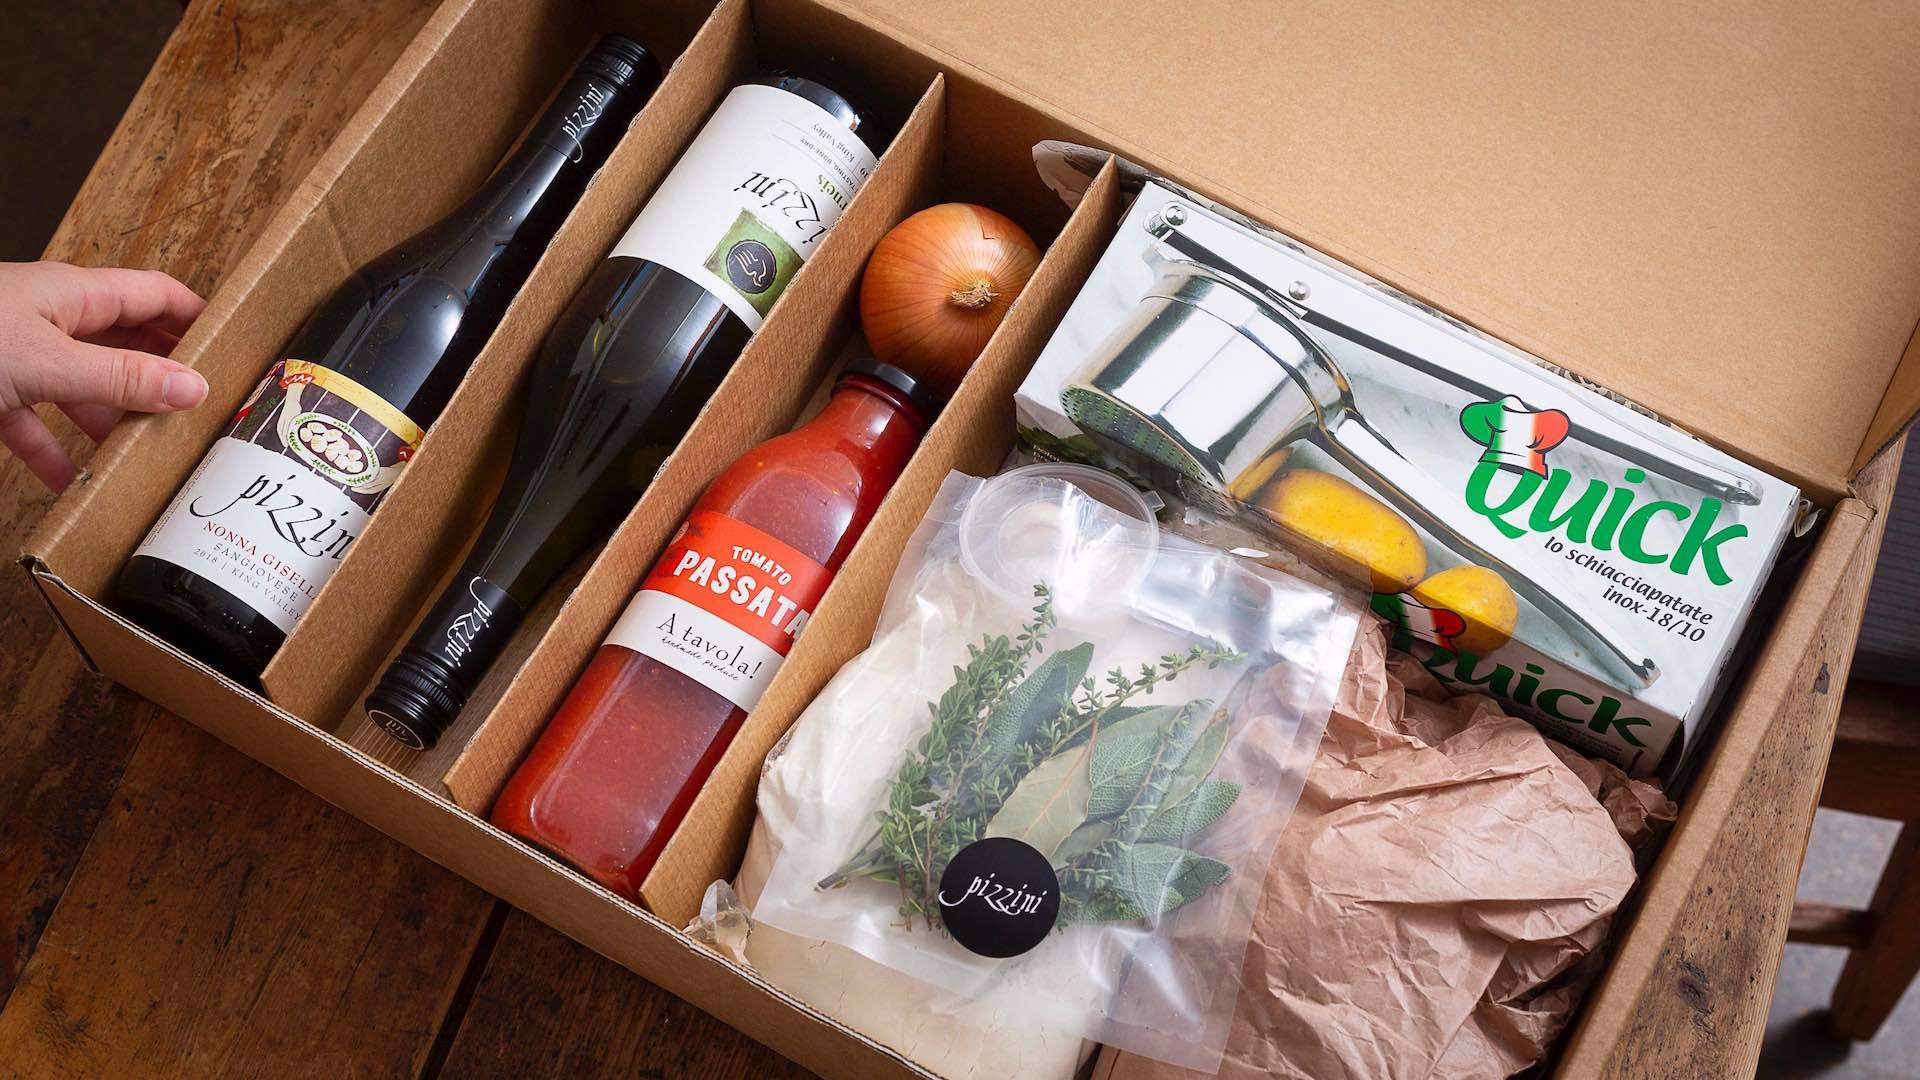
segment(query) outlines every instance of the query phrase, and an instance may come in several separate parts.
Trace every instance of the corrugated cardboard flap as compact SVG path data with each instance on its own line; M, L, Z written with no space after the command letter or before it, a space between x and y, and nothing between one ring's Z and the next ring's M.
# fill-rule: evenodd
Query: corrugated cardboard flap
M1856 9L1840 20L1821 7L1769 0L1732 11L1626 0L1533 8L1451 1L1414 7L1378 0L1269 7L1210 0L1172 12L1148 0L1036 5L1015 0L982 0L966 5L830 0L952 64L954 73L1070 116L1085 136L1267 222L1494 335L1591 379L1826 500L1845 490L1858 464L1920 405L1920 373L1894 373L1920 319L1920 65L1920 7Z
M1910 426L1920 412L1920 325L1917 325L1902 359L1895 371L1854 461L1854 474L1862 469Z

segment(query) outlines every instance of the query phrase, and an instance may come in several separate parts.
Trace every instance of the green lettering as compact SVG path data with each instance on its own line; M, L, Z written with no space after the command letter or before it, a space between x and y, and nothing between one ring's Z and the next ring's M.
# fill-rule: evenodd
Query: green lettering
M1483 461L1475 467L1468 480L1465 494L1469 508L1489 519L1497 529L1510 539L1518 539L1526 535L1526 530L1503 520L1503 516L1520 508L1530 500L1541 483L1541 477L1528 471L1516 474L1518 479L1502 504L1496 506L1488 499L1494 478L1503 474L1500 464Z
M1537 676L1545 674L1544 669L1533 663L1523 665L1527 674L1522 675L1517 686L1513 692L1513 699L1522 705L1532 705L1532 698L1539 685Z
M1558 706L1560 699L1570 697L1590 707L1594 704L1593 700L1570 689L1562 688L1553 688L1540 693L1535 701L1536 706L1554 718L1571 723L1583 723L1582 718L1566 715Z
M1643 743L1632 734L1629 728L1633 726L1650 726L1652 722L1643 718L1618 716L1622 704L1619 699L1609 696L1603 700L1588 724L1591 731L1605 736L1609 727L1615 728L1619 738L1636 747L1645 747Z
M1655 500L1635 510L1627 520L1620 537L1620 551L1633 561L1648 564L1664 563L1670 556L1647 551L1644 546L1645 531L1654 516L1664 511L1672 514L1676 521L1684 521L1691 512L1688 507L1671 501Z
M1747 527L1739 523L1714 532L1712 527L1722 507L1720 499L1707 498L1702 501L1699 510L1687 532L1680 542L1672 558L1672 570L1683 575L1689 572L1696 558L1700 559L1710 581L1716 585L1726 585L1732 580L1721 561L1718 551L1719 545L1735 538L1748 535Z
M1529 519L1530 528L1536 532L1551 532L1564 526L1568 538L1579 543L1587 542L1589 528L1608 490L1607 485L1598 480L1590 480L1576 502L1563 513L1556 514L1561 499L1572 482L1572 474L1565 470L1555 469L1546 482L1545 489L1534 504Z
M1486 686L1490 694L1502 697L1509 697L1509 684L1514 673L1512 669L1496 663L1490 673L1482 677L1477 677L1474 671L1480 658L1472 654L1462 651L1457 654L1457 662L1450 681L1469 686Z
M1614 489L1612 497L1592 540L1593 546L1602 551L1612 550L1613 539L1627 508L1631 504L1635 493L1624 487ZM1628 484L1640 483L1645 477L1644 470L1629 468L1624 474L1624 479Z

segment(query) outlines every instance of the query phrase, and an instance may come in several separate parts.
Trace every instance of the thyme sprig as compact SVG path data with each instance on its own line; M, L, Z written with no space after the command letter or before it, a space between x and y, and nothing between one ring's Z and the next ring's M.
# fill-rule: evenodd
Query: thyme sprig
M1147 918L1173 909L1226 877L1225 865L1178 847L1176 843L1219 818L1238 796L1238 785L1206 779L1225 744L1227 715L1204 701L1151 708L1134 703L1194 668L1240 661L1240 653L1204 643L1129 671L1115 668L1097 679L1088 674L1094 653L1091 642L1052 652L1034 666L1056 624L1047 588L1037 585L1032 618L1013 635L986 636L954 671L954 681L930 706L931 722L891 779L872 835L840 869L817 884L825 890L863 876L897 886L902 918L932 926L940 877L957 851L986 835L1019 835L1045 847L1061 880L1063 922ZM1027 811L1032 805L1046 808L1042 819Z

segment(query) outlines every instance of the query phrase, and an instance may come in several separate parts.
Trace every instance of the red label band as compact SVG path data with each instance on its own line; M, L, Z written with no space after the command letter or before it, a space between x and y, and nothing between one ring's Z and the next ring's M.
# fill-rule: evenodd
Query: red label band
M833 578L831 572L789 545L757 529L717 512L699 511L690 515L640 588L677 597L730 624L784 657Z

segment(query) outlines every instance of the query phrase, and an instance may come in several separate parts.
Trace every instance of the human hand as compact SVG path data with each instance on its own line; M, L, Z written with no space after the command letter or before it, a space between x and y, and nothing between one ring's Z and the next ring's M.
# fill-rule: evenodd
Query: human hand
M116 268L83 268L61 263L0 263L0 439L51 491L61 492L76 475L76 467L32 406L44 402L56 404L94 442L102 441L126 411L163 412L197 407L208 395L206 380L185 366L165 358L206 304L194 292L163 272Z

